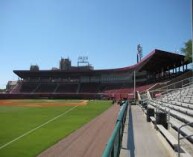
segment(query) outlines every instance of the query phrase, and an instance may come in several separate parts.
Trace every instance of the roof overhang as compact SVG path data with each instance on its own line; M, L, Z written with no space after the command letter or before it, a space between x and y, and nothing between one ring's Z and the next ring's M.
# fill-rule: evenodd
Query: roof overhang
M82 71L76 70L77 71L71 70L73 71L65 70L41 70L37 71L23 70L14 70L14 73L23 79L31 77L47 77L45 78L52 77L59 77L64 78L68 76L74 77L87 75L91 76L104 74L115 73L117 74L122 73L136 71L146 71L151 73L155 73L163 71L165 71L179 67L186 64L190 64L188 63L190 62L184 61L185 56L178 54L155 49L155 50L150 53L145 57L138 63L134 65L122 68L113 69L95 70L87 70Z

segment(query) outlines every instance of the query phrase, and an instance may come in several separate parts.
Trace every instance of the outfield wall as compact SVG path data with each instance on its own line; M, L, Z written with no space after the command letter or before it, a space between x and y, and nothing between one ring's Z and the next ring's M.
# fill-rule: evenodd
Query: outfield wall
M104 95L103 94L91 93L78 93L80 94L73 93L57 94L43 93L41 94L0 94L0 99L44 99L42 98L49 99L100 99L104 98Z

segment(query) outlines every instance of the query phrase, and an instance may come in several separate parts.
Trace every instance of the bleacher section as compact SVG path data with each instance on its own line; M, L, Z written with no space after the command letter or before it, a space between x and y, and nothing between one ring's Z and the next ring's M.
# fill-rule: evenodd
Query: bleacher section
M78 88L78 84L76 83L77 84L73 83L69 83L63 84L65 83L61 83L57 85L57 90L56 88L55 93L76 93Z
M132 99L134 98L133 91L135 89L131 88L121 88L123 89L118 89L106 90L103 92L110 94L108 95L113 95L117 98L115 99L127 98ZM145 91L155 85L156 84L147 84L149 85L144 85L136 87L136 91L142 92Z
M38 93L76 93L78 86L78 84L72 83L57 83L43 82L39 83L29 82L31 83L27 82L23 82L20 88L20 93L33 93L31 94Z
M142 103L142 106L144 106L143 104L147 104L147 108L153 108L155 112L161 112L166 114L167 116L167 122L169 126L171 126L168 130L165 128L167 131L163 130L163 128L159 126L158 129L164 136L168 136L165 139L174 141L178 141L178 137L177 136L178 132L179 132L181 140L179 140L183 142L183 148L180 148L192 155L193 155L193 79L192 77L183 80L161 88L162 89L154 89L153 91L149 91L150 93L149 95L153 96L151 100L146 93L141 93ZM161 92L160 92L158 97L155 97L155 93L158 91L163 91ZM177 147L175 142L175 150L178 151ZM171 134L171 138L167 139L170 135L166 134ZM155 113L155 120L157 115ZM175 136L176 140L173 139ZM181 144L180 147L182 146Z
M57 86L57 84L55 83L48 83L50 84L46 83L43 83L39 84L35 90L34 89L33 93L53 93Z
M133 88L118 88L119 87L124 87L124 84L123 83L117 84L119 83L109 83L89 82L80 83L76 82L50 82L52 81L40 82L24 81L20 83L20 88L18 88L17 93L13 93L11 94L18 94L18 93L25 94L51 94L56 94L69 93L73 94L96 93L103 93L107 96L112 98L113 97L118 100L124 98L133 99ZM148 84L150 85L145 85L137 87L136 90L141 91L148 89L154 85L155 84ZM127 87L127 85L125 85L125 87Z
M98 83L82 83L80 84L80 88L79 92L82 93L98 93L99 92L100 84Z
M20 93L32 93L35 89L36 91L36 89L39 85L39 83L27 82L22 82L21 84Z
M14 93L19 93L21 89L22 84L19 80L16 85L13 89L10 89L12 90L7 92L11 94Z

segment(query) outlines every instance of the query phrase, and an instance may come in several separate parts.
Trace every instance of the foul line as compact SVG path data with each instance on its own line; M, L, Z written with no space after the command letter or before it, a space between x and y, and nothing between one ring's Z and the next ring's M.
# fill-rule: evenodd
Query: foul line
M9 142L5 144L0 147L0 150L14 142L31 133L42 127L51 122L55 120L68 113L77 107L79 106L74 106L74 107L59 115L51 119L37 127L27 132L20 136Z

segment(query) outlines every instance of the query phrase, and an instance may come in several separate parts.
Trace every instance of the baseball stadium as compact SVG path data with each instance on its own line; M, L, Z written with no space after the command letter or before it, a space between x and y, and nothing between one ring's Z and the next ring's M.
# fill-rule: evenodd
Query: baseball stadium
M8 157L12 156L17 157L32 157L36 156L43 157L51 156L78 157L122 157L149 156L149 152L155 157L164 156L171 157L176 156L193 157L193 79L192 72L189 61L185 61L185 56L180 54L156 49L151 52L146 56L142 58L139 44L136 64L130 66L111 69L95 69L88 61L88 57L79 57L77 66L72 66L69 58L61 58L58 68L53 68L50 70L41 70L38 65L31 65L30 70L13 70L14 74L19 78L16 85L12 87L7 87L6 93L0 94L0 156L4 157Z

